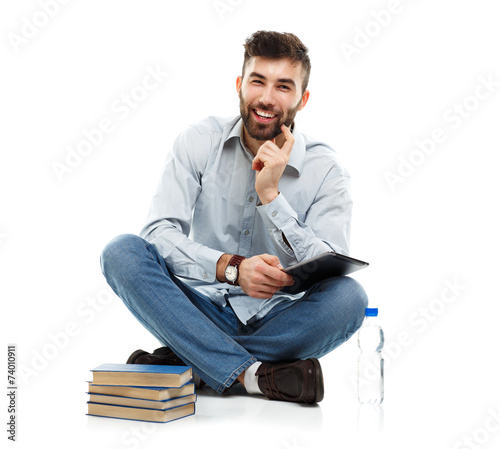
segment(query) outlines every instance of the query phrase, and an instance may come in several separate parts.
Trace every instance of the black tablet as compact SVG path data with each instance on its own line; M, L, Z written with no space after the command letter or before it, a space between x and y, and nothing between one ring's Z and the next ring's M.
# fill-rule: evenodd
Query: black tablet
M293 286L288 286L281 290L286 293L296 294L306 290L316 283L330 277L347 275L351 273L359 270L369 265L368 263L351 257L336 253L337 252L327 252L289 267L283 270L294 277L295 283Z

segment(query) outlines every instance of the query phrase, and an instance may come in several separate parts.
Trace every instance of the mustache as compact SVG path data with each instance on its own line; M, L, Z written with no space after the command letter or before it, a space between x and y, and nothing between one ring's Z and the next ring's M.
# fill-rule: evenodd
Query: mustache
M274 108L259 102L259 103L251 105L249 105L249 108L252 109L258 109L262 110L266 112L272 113L276 115L282 115L282 112L283 111L274 109Z

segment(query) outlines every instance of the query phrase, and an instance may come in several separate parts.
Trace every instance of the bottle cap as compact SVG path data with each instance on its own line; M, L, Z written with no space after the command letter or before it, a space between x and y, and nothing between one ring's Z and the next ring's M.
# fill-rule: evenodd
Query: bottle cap
M365 316L369 317L378 316L378 308L365 308Z

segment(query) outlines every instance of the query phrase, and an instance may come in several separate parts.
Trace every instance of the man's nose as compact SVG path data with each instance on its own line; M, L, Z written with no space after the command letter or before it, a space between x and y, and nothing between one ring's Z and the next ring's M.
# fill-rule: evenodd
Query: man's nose
M267 106L274 106L275 102L274 94L274 90L271 85L267 86L262 90L260 98L260 102Z

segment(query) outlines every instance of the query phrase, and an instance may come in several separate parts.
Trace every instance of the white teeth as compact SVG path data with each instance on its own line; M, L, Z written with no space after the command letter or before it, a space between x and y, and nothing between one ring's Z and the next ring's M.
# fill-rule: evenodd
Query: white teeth
M275 115L264 111L259 110L255 110L255 111L259 116L267 118L271 118L275 117Z

